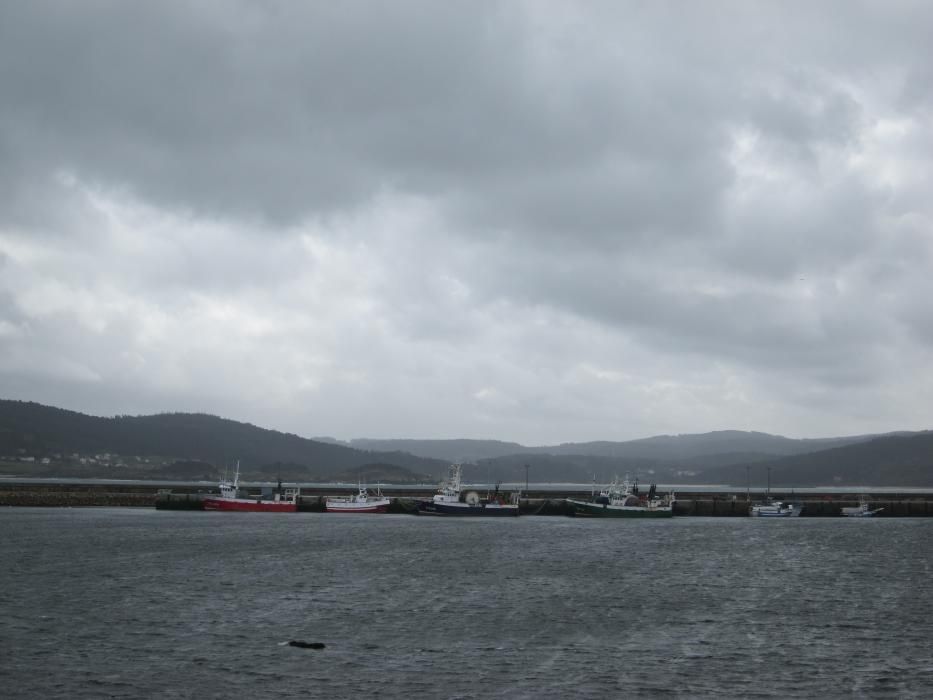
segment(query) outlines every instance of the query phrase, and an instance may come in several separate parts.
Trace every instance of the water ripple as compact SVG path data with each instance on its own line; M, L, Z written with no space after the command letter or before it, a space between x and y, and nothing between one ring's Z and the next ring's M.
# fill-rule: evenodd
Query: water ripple
M0 552L11 565L0 569L5 618L0 630L0 676L14 698L115 697L206 698L265 696L525 698L858 696L873 697L929 697L933 688L930 553L933 519L887 519L864 523L819 519L762 523L753 520L684 518L667 521L624 522L532 517L506 522L419 519L415 517L184 513L101 509L69 511L9 509L0 512ZM286 646L293 639L327 643L320 651Z

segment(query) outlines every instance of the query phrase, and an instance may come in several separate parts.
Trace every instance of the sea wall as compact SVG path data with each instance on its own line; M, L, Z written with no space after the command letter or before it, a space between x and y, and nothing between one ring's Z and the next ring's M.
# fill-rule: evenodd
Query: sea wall
M42 483L6 481L0 484L0 506L65 507L153 507L169 510L199 510L203 508L203 500L212 490L201 485L181 484L167 488L162 485L107 483ZM730 517L744 517L748 515L749 502L744 495L679 492L674 508L675 516ZM882 509L875 517L933 517L933 488L930 493L868 494L871 509ZM839 517L843 507L858 506L857 496L850 494L808 494L804 497L789 492L774 494L777 499L803 505L802 517ZM572 492L536 491L532 490L528 498L519 499L521 515L564 516L570 514L565 498L587 498L589 493ZM434 493L426 487L390 491L390 513L414 513L417 501ZM324 512L324 498L333 495L346 495L347 489L304 487L299 503L299 512Z
M94 490L55 490L51 489L33 490L11 490L0 488L0 506L43 507L151 507L156 506L156 495L152 493L140 493Z

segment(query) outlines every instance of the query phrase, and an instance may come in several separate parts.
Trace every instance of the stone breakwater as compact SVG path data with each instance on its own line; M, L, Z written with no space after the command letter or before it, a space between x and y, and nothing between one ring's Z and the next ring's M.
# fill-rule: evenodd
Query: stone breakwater
M156 506L157 496L155 492L145 492L110 490L95 488L76 489L36 488L11 488L0 485L0 506L47 507L150 507Z
M103 483L16 482L11 480L0 484L0 506L45 507L151 507L170 510L201 510L203 498L213 490L203 485L188 484L166 485ZM699 493L679 490L674 509L675 516L747 517L749 504L744 495ZM875 517L933 517L933 489L928 493L902 493L866 494L873 508L883 508ZM858 506L858 496L854 494L805 494L773 492L774 498L803 505L802 517L839 517L842 508ZM587 498L590 494L576 491L532 491L519 500L522 515L569 515L565 498ZM347 488L303 487L298 510L305 512L323 512L325 497L349 493ZM413 513L418 499L431 497L433 490L418 487L389 492L391 500L390 513ZM257 495L261 491L257 488L249 490Z

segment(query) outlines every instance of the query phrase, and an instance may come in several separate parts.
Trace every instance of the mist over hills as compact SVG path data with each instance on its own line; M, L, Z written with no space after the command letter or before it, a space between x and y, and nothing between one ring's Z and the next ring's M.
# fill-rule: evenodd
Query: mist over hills
M881 436L854 444L752 464L748 470L752 484L766 484L769 467L771 484L778 487L856 485L916 486L933 486L933 433L925 431L913 434L897 434ZM733 465L706 470L706 477L719 483L745 485L747 474L744 466Z
M520 482L526 478L541 482L606 482L615 474L628 474L665 484L717 484L744 486L749 479L752 485L766 485L767 467L771 466L773 483L793 486L846 485L933 485L933 457L926 451L924 433L899 432L882 435L863 435L809 439L795 439L753 431L726 430L700 434L664 435L622 442L601 441L530 447L502 441L465 440L361 439L347 443L377 449L400 449L422 456L465 462L464 476L477 481L502 480Z
M359 438L343 443L358 449L381 451L402 451L422 457L442 459L451 463L473 463L485 459L492 459L509 455L529 453L535 449L526 447L518 443L493 440L463 439L434 439L430 440L408 439L383 439Z
M720 483L725 474L714 470L724 467L760 463L776 458L809 453L829 448L869 441L873 436L858 436L818 439L793 439L760 432L727 430L701 434L665 435L623 442L599 441L543 446L525 446L517 443L489 440L355 439L346 444L376 450L402 450L416 455L465 463L464 473L467 478L486 482L490 480L523 481L527 473L531 480L547 482L571 482L608 481L615 474L630 474L664 483ZM746 477L743 466L741 484Z
M565 455L646 460L687 461L707 457L721 457L728 459L727 455L741 455L740 460L757 460L806 453L872 439L872 435L815 439L793 439L760 432L728 430L699 434L664 435L627 441L598 441L579 443L566 443L550 446L525 446L518 443L489 440L452 439L446 440L388 439L359 438L343 443L357 448L378 451L402 451L426 458L438 458L454 462L471 462L517 455Z
M728 430L700 434L666 435L622 442L604 441L528 447L514 442L462 439L436 440L359 438L345 443L332 438L309 439L206 414L170 413L147 416L96 417L29 402L0 400L0 463L7 474L117 478L213 478L239 460L243 477L269 480L277 478L298 481L326 480L404 482L423 482L442 478L450 461L464 463L464 479L475 482L502 481L571 482L607 481L615 474L630 474L663 484L764 484L769 466L774 486L861 485L933 485L933 434L927 432L806 439L795 439L758 432Z

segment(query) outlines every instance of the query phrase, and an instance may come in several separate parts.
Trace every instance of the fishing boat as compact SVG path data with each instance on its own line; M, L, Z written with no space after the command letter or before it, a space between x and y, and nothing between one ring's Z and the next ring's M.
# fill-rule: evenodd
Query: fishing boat
M750 505L749 510L749 516L754 517L798 517L802 510L802 506L773 500L770 494L771 470L770 465L767 469L767 479L766 502Z
M673 504L676 499L673 492L663 498L658 496L655 484L651 484L647 495L640 494L637 479L631 482L626 478L620 483L617 477L610 484L601 489L597 496L595 486L590 501L566 499L572 515L594 517L626 517L630 518L673 517Z
M799 516L802 510L802 506L769 499L767 503L751 505L749 509L749 515L753 517L795 517Z
M461 464L451 464L448 470L448 476L440 485L437 492L430 501L422 501L418 503L417 510L418 515L459 516L511 517L519 515L518 503L506 503L504 498L499 494L499 485L497 484L494 492L482 499L476 491L462 492L461 474L462 470Z
M280 481L271 499L261 497L244 497L239 494L239 463L238 461L234 480L223 479L219 484L220 496L208 496L203 501L204 510L263 512L296 512L300 489L296 488L287 488L283 491Z
M845 517L872 517L877 513L883 510L883 508L872 509L863 494L859 498L859 505L854 507L841 507L841 515Z
M330 497L325 500L325 511L339 513L386 513L389 507L390 500L382 495L381 490L377 488L375 494L370 494L365 486L358 484L358 493L343 497Z

